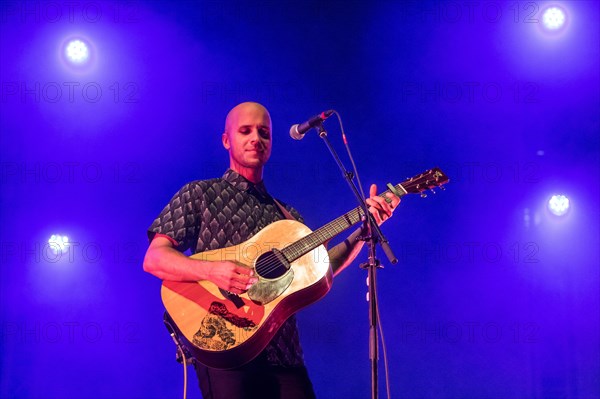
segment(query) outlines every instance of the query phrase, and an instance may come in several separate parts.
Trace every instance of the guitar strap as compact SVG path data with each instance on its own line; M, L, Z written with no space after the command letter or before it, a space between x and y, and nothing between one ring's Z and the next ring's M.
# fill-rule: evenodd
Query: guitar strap
M297 220L281 203L274 198L273 197L274 202L275 202L279 209L286 218L286 219L293 220Z

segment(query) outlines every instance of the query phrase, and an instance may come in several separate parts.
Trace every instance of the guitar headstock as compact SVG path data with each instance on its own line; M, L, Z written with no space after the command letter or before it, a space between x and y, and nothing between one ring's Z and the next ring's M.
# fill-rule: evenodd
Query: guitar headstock
M405 193L421 194L422 198L426 196L425 191L430 190L439 186L442 190L444 189L443 185L450 181L449 180L448 176L443 173L439 167L435 167L419 175L413 177L403 182L396 186L397 190Z

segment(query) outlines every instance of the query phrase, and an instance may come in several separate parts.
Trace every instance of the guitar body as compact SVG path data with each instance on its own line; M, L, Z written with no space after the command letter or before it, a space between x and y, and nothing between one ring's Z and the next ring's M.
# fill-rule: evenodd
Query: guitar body
M323 297L331 289L332 275L326 248L320 245L292 262L277 273L257 267L257 259L271 255L274 250L282 249L311 233L310 229L301 223L293 220L281 220L267 226L247 241L235 246L193 254L191 258L207 261L234 261L254 269L260 280L247 292L241 295L234 295L221 290L210 281L187 282L163 281L161 292L162 300L168 313L176 325L176 331L188 350L202 363L212 368L229 369L243 365L258 355L266 346L285 321L294 313Z

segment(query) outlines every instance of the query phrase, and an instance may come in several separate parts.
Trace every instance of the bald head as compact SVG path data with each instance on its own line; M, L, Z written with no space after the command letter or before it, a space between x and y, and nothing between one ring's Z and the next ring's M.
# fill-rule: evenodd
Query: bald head
M255 102L244 102L237 105L228 112L225 123L225 128L224 133L227 134L233 129L237 128L237 122L239 119L240 115L254 114L256 115L260 114L266 116L268 122L269 130L272 130L272 125L270 115L268 111L262 104Z
M230 168L245 177L249 180L256 183L262 180L262 171L271 154L272 140L271 132L272 128L271 118L266 108L259 103L251 102L244 102L233 108L227 115L222 141L224 148L229 152L230 162Z

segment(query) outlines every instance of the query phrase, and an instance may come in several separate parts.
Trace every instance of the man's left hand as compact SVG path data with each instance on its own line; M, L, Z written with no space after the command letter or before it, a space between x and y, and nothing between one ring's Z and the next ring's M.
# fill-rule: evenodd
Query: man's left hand
M400 202L400 198L392 193L386 193L385 197L381 197L377 195L377 186L373 183L370 187L370 198L366 199L366 202L369 206L369 210L374 217L378 225L380 225L392 216L393 212Z

